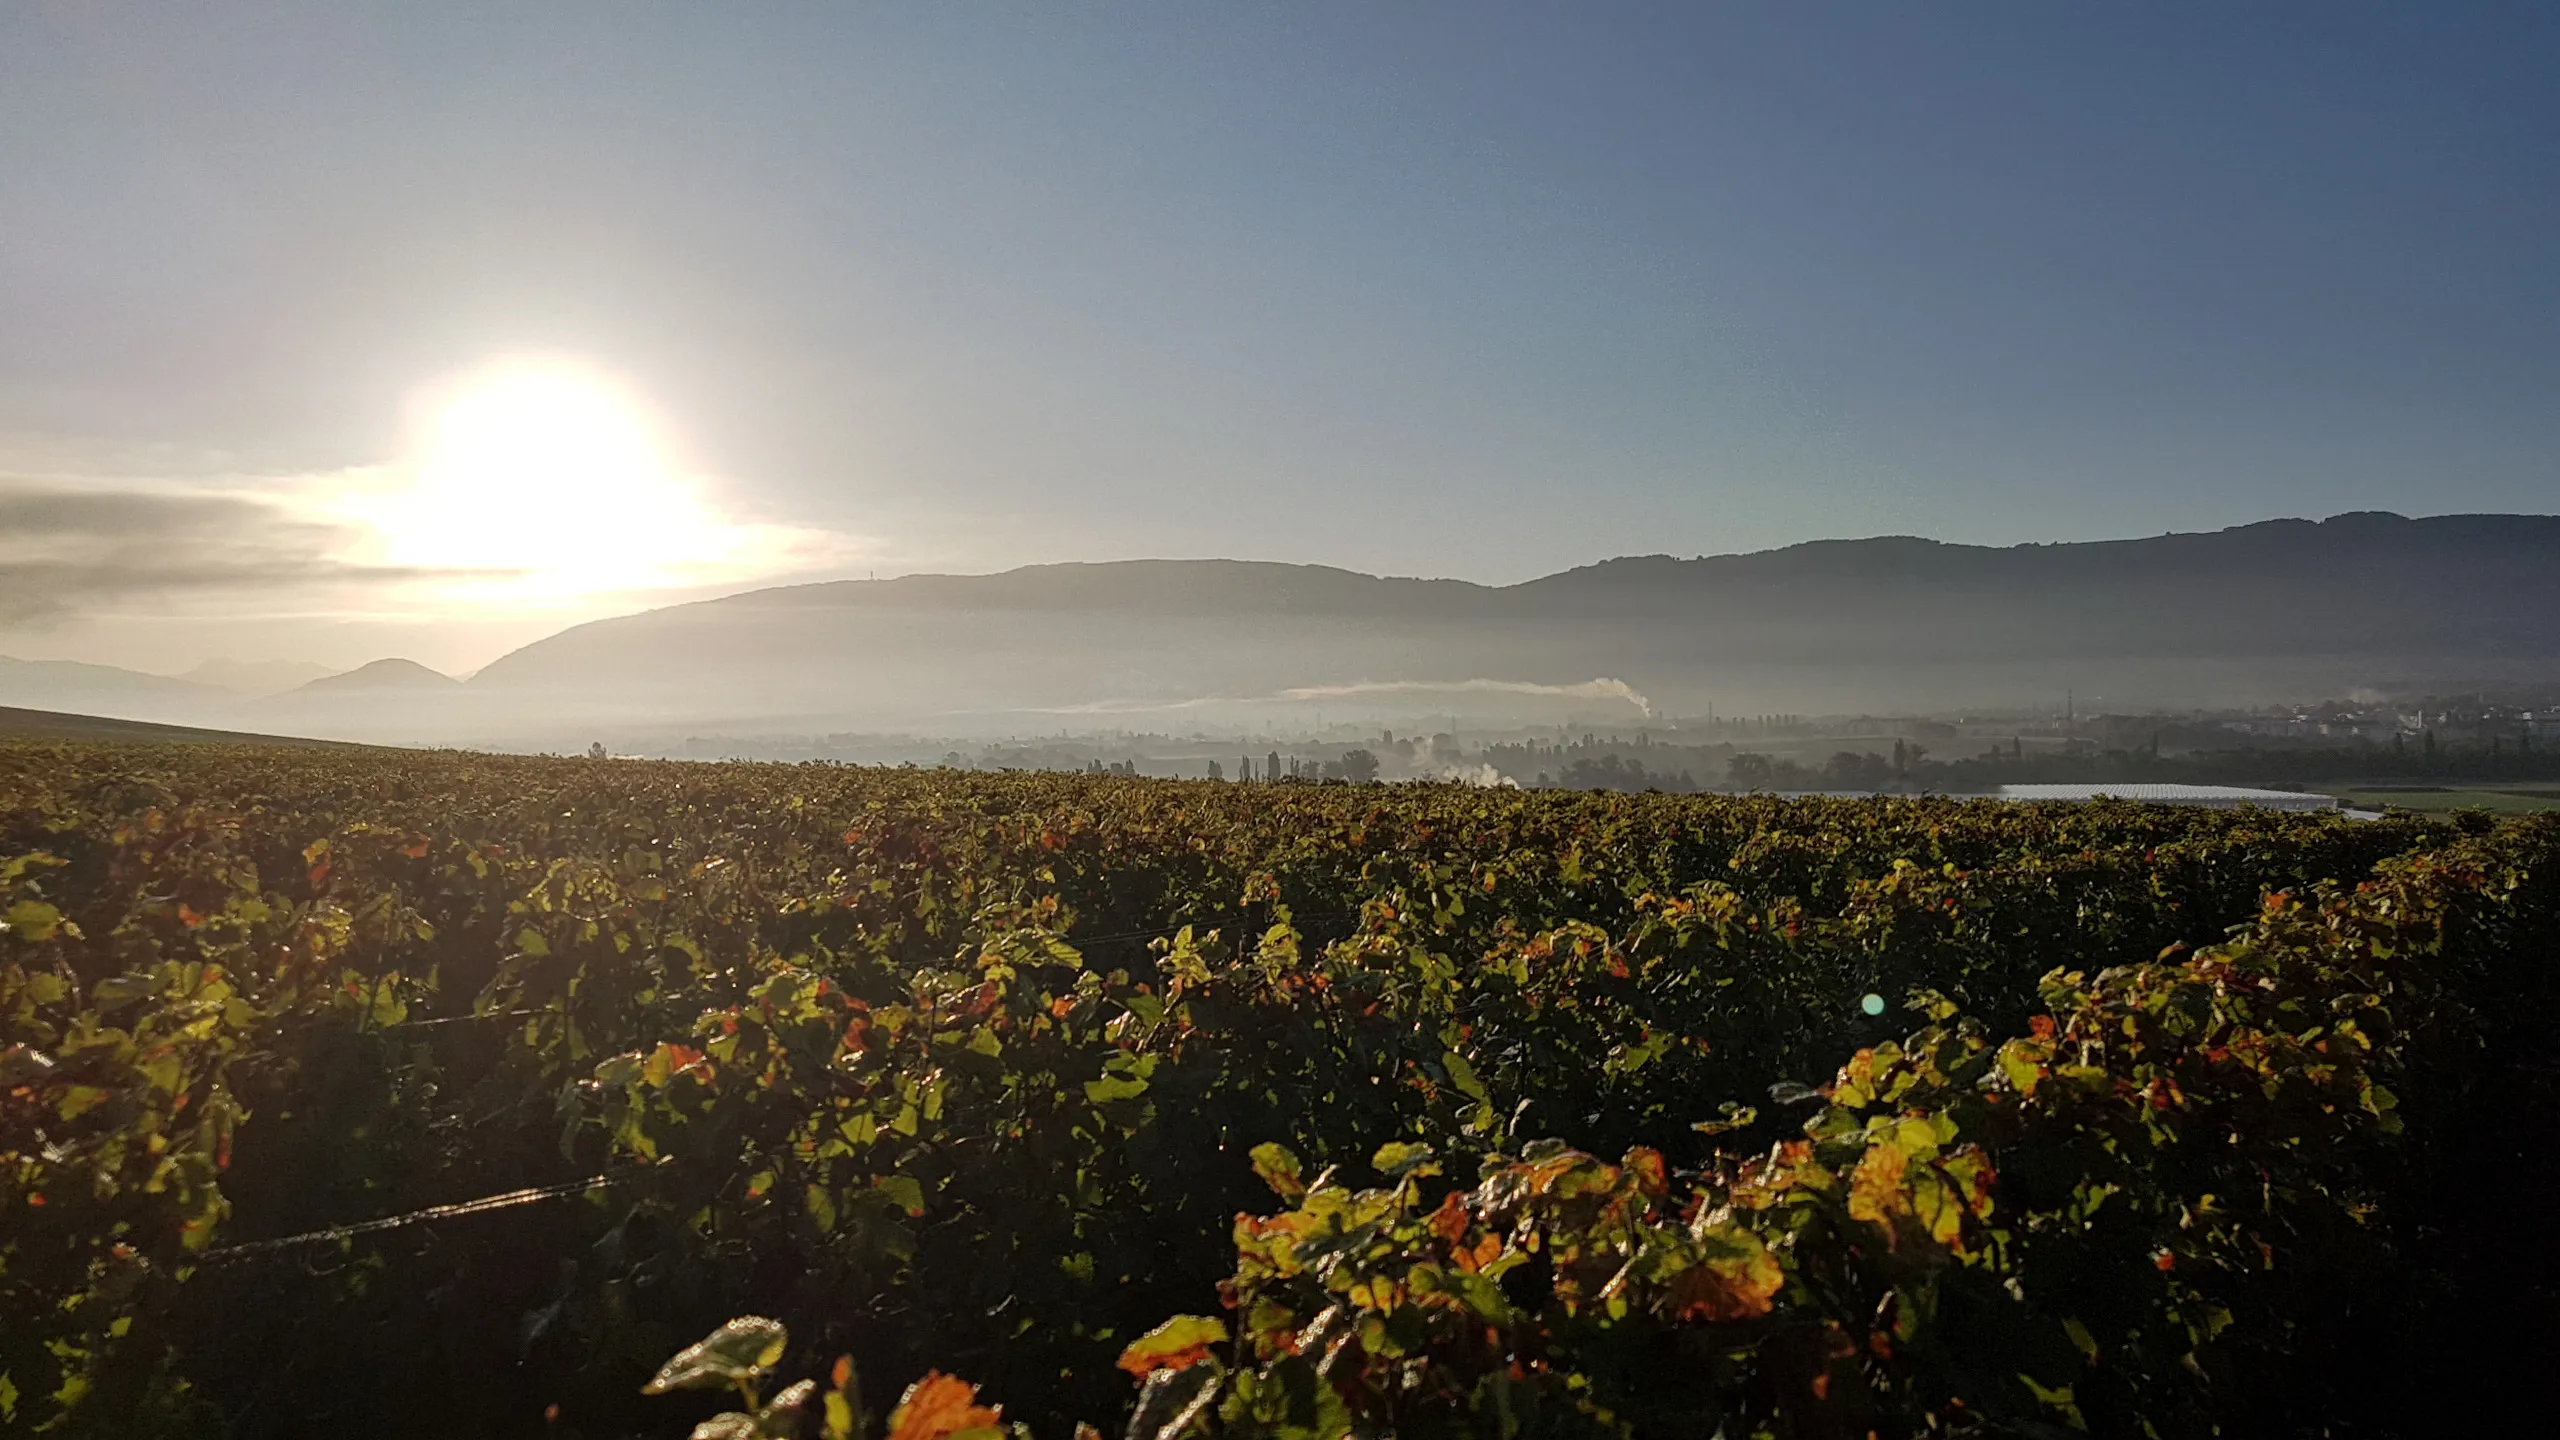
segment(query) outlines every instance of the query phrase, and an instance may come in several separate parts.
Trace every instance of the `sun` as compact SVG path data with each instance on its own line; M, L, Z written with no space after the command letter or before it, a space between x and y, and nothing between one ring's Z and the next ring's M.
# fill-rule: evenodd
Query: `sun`
M450 588L483 600L518 603L673 587L720 578L751 559L757 533L723 516L675 462L657 424L630 392L595 370L560 360L513 360L491 364L430 395L397 488L369 499L362 518L379 537L382 562L445 578Z

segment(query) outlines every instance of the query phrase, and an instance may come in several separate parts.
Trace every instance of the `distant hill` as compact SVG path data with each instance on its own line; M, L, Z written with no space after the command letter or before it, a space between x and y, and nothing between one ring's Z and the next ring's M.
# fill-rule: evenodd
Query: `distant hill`
M1901 537L1820 542L1737 556L1621 558L1510 586L1377 577L1323 567L1217 560L1035 566L990 576L930 575L771 589L583 625L515 651L478 672L467 689L494 704L687 717L813 717L951 727L1004 716L1210 713L1226 703L1286 694L1347 713L1382 693L1526 697L1603 678L1622 681L1663 709L1935 707L2076 693L2084 703L2237 703L2343 693L2358 687L2560 675L2560 517L2354 514L2121 541L1986 548Z
M388 658L377 660L353 670L316 679L296 687L290 694L313 696L336 696L360 693L409 692L451 693L460 689L462 682L408 659Z
M0 656L0 704L47 710L86 711L142 711L188 719L229 705L235 697L220 689L179 679L109 666L66 661L32 661Z
M310 661L244 661L225 657L205 661L174 678L246 696L273 696L340 672L331 667Z
M363 748L342 742L180 726L14 707L0 707L0 739L31 739L147 743L211 743L293 748Z

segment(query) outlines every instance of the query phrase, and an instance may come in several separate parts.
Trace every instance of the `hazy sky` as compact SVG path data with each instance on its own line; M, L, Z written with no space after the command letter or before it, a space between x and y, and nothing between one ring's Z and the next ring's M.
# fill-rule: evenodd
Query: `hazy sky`
M2549 511L2560 496L2560 8L2541 5L1578 4L127 6L23 2L0 11L0 650L177 669L213 653L472 665L569 619L781 574L861 574L1155 555L1237 555L1506 582L1621 553L1703 553L1881 532L1996 542L2138 534L2355 509Z

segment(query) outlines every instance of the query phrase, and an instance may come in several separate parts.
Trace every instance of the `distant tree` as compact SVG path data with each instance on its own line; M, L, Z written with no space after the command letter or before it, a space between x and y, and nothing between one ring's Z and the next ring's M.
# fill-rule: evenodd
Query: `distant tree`
M1728 762L1728 779L1735 785L1748 788L1765 787L1771 780L1775 769L1770 756L1754 752L1741 752L1731 757Z
M1268 753L1265 763L1264 780L1276 783L1282 776L1282 762L1277 750Z
M1224 779L1222 767L1219 761L1212 759L1208 761L1207 772L1207 778L1213 781Z
M1374 781L1379 773L1379 761L1374 753L1364 748L1355 748L1346 752L1332 769L1342 778L1358 784Z
M1870 789L1879 785L1890 775L1889 762L1880 754L1843 751L1834 754L1825 764L1821 773L1826 784L1838 789Z
M1896 775L1907 774L1909 762L1908 748L1903 739L1895 738L1891 763L1893 771Z
M1659 787L1663 777L1649 774L1640 762L1628 761L1614 753L1597 758L1576 758L1565 765L1557 781L1563 788L1623 791L1633 791Z
M607 759L609 753L605 745L601 740L592 743L586 752L589 759Z

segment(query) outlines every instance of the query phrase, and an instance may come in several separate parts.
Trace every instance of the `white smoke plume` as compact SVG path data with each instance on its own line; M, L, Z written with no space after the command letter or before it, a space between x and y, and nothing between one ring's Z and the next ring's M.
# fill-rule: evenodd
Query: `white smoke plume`
M1641 717L1655 714L1648 698L1622 680L1603 677L1567 685L1475 678L1457 681L1365 681L1334 685L1297 687L1257 696L1204 696L1172 701L1103 700L1068 706L1040 707L1022 712L1059 715L1140 714L1228 706L1298 703L1402 695L1500 694L1566 700L1616 701L1631 706Z
M1402 694L1495 693L1570 699L1617 700L1633 706L1640 714L1649 717L1654 713L1648 698L1621 680L1604 677L1567 685L1476 678L1462 681L1366 681L1340 685L1301 687L1281 691L1271 699L1298 701Z

